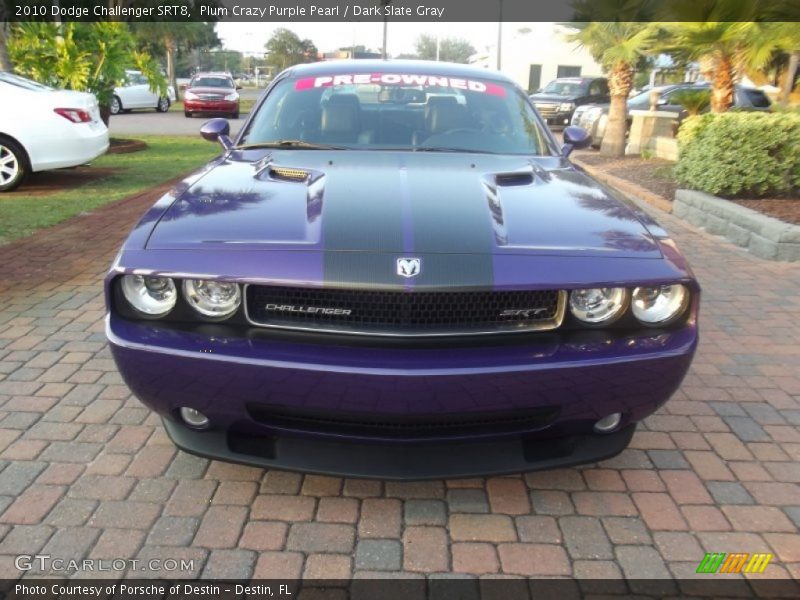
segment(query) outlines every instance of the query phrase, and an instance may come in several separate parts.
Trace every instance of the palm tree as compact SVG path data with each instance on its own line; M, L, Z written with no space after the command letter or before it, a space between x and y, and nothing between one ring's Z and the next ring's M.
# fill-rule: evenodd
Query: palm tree
M215 33L213 24L204 22L177 22L157 21L151 22L133 23L133 31L141 43L148 47L152 54L162 53L166 58L166 65L167 79L174 89L178 98L180 97L177 82L175 63L176 55L179 48L188 49L199 46L214 46L220 43Z
M725 112L733 105L735 81L748 69L759 70L766 65L779 45L774 33L772 24L759 21L761 14L757 0L718 0L708 3L691 0L675 0L667 4L659 16L664 21L671 21L661 26L659 49L686 61L697 61L704 79L711 83L711 111L716 112Z
M789 99L794 87L794 84L800 64L800 25L796 22L779 22L770 24L768 28L774 33L776 41L781 50L789 54L789 58L787 67L781 87L779 102L784 107L788 105ZM800 9L796 9L793 17L796 19L800 17Z
M7 50L6 41L8 37L8 22L4 21L0 21L0 71L12 71L12 64Z
M567 39L587 48L608 74L610 96L611 100L608 123L600 150L602 154L612 156L623 156L626 142L627 122L627 100L633 85L633 76L637 62L650 48L652 33L652 27L646 22L632 22L594 21L564 25L574 27L578 31L569 35ZM618 14L632 3L623 0L618 0L619 8ZM614 0L605 4L615 4Z

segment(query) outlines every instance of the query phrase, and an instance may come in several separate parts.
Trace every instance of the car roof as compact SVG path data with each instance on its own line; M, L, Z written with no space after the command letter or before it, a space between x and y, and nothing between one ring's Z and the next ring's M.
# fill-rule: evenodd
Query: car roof
M220 77L229 78L230 74L223 72L198 72L193 75L193 77Z
M387 73L411 73L425 75L436 75L454 77L474 78L514 83L510 78L496 71L462 64L420 60L354 59L356 60L340 60L324 61L293 66L284 72L295 77L314 77L324 75L368 73L382 72Z

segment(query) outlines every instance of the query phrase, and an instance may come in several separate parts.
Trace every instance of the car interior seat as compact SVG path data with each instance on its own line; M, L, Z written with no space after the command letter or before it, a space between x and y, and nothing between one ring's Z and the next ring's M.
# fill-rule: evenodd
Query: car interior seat
M322 108L320 123L320 142L337 144L370 143L370 132L362 132L361 113L361 106L358 97L354 94L336 94L331 96Z
M451 96L434 96L427 99L424 115L425 131L414 131L413 144L418 145L431 136L444 133L451 130L466 127L465 113L462 106L458 104L456 98Z

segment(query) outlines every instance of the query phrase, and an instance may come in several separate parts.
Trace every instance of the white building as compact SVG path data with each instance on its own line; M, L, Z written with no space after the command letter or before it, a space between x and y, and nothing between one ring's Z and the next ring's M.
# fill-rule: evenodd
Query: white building
M558 77L585 76L598 76L603 74L601 67L586 49L565 40L565 35L569 30L555 23L531 23L509 22L502 24L502 36L501 71L513 79L524 89L533 92ZM469 62L474 65L493 69L497 68L497 48L496 43L475 54ZM493 32L496 41L497 31ZM487 30L487 37L492 34Z

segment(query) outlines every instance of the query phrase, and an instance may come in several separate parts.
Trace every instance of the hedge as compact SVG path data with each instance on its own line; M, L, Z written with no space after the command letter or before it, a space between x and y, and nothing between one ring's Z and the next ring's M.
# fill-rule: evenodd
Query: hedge
M719 114L710 113L687 119L678 132L679 160L675 169L676 178L681 186L725 197L757 197L797 195L800 190L800 114L745 112L731 112Z

